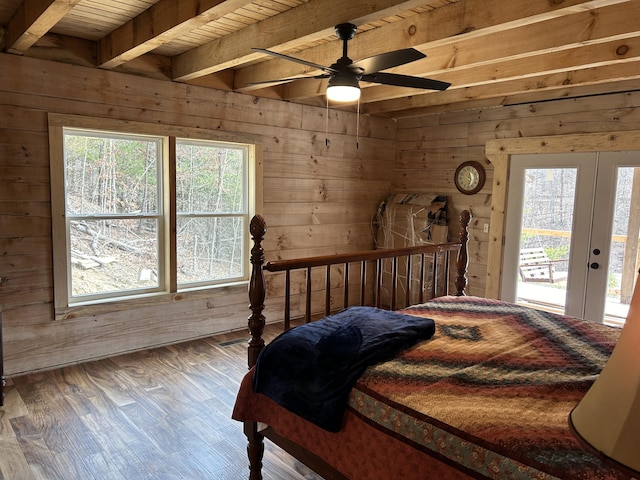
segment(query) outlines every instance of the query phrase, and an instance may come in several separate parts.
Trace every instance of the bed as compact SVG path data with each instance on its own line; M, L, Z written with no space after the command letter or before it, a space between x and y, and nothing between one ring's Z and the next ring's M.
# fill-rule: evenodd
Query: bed
M485 298L465 295L469 212L461 212L459 242L265 263L262 241L266 231L264 220L258 216L250 223L254 244L251 259L248 373L243 377L232 416L243 423L248 441L249 479L262 479L262 456L266 437L327 479L631 479L572 435L567 416L591 385L613 349L620 330L606 326ZM387 357L380 360L377 336L367 354L376 353L360 368L340 402L332 398L314 403L312 398L288 396L309 378L315 379L310 391L319 385L334 385L326 372L334 368L344 380L343 365L326 359L346 358L348 363L362 364L345 345L351 345L353 325L375 325L377 335L381 325L402 325L402 337L407 343L390 348ZM265 270L272 279L284 275L284 333L266 346L263 338L266 289ZM317 286L312 279L312 270L325 269L324 318L317 321L311 292ZM360 277L359 296L348 293L353 283L349 273L356 269ZM304 271L305 291L291 293L292 285L299 285L294 271ZM302 344L290 344L277 362L277 348L291 337L300 339ZM307 356L322 368L310 375L306 369ZM369 345L368 333L359 333L358 351ZM295 317L304 317L304 325L290 328ZM300 379L288 380L289 370L299 370ZM415 339L403 336L405 331L421 330ZM328 338L337 339L327 351L323 342ZM299 346L310 343L316 346L304 350ZM385 278L384 262L391 262ZM385 299L383 286L392 291ZM269 389L269 380L280 386ZM341 279L335 281L336 265Z

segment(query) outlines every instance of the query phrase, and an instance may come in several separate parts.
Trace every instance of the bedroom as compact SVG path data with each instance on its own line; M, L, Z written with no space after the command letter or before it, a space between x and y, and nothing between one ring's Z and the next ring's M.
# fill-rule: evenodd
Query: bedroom
M358 34L349 46L355 59L410 45L411 22L398 13L412 10L424 27L417 29L415 45L437 63L423 72L454 84L449 91L415 96L405 90L400 97L368 106L363 99L359 125L354 107L330 108L328 123L323 97L297 102L292 91L280 88L234 93L229 69L187 82L169 82L171 66L167 54L127 52L136 58L115 67L93 68L100 31L73 35L73 18L55 28L56 7L71 8L110 2L49 2L48 28L33 20L24 29L37 36L28 47L12 46L18 53L3 52L0 58L2 165L0 303L3 309L4 374L9 377L158 345L174 343L243 327L246 323L246 285L168 299L133 309L105 308L58 318L54 313L53 249L50 180L48 113L174 126L210 131L262 145L263 154L262 211L270 225L268 253L290 257L369 248L372 244L369 222L380 201L390 192L416 192L448 195L451 219L467 207L474 213L470 244L469 294L484 296L499 270L490 244L495 235L492 204L496 199L494 166L485 160L486 143L491 140L640 131L638 79L635 12L638 2L508 2L466 2L433 2L431 8L419 8L429 2L376 2L380 15L355 10L342 13L346 2L331 2L322 25L309 25L329 37L336 23L351 21L363 25L389 18L403 34L373 31L358 45ZM465 160L484 160L488 179L481 192L468 196L457 193L452 178L456 167ZM510 55L517 63L461 58L467 52L476 52L480 45L518 45L533 39L541 41L537 49L556 56L522 56L507 52L488 51L484 55ZM14 14L30 2L3 1L0 5L0 21L6 30ZM565 8L577 15L561 29L528 20L538 14L561 23ZM309 57L325 63L339 57L340 44L333 38L332 46ZM290 41L275 34L260 44L242 44L245 49L258 45L267 47ZM264 19L263 30L254 27L248 33L287 31ZM553 42L565 41L558 32L573 34L572 48L556 48ZM279 61L277 73L290 71L289 63ZM459 45L476 45L451 56ZM491 43L483 34L494 34L499 41ZM491 224L492 234L483 232L484 223ZM318 85L297 82L312 90ZM226 61L233 63L234 50Z

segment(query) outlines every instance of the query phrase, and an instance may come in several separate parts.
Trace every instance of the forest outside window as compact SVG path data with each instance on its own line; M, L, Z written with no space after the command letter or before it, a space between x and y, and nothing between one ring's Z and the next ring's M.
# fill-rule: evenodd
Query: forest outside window
M247 181L248 146L224 144L205 141L192 141L177 139L176 144L177 258L177 281L179 287L195 286L246 279L245 234L248 230Z
M52 179L52 204L54 231L54 267L56 312L60 313L75 306L96 304L206 289L248 281L248 222L255 209L255 148L252 144L168 135L140 133L144 128L135 128L128 132L62 126L51 129ZM58 150L60 158L54 160L54 150Z

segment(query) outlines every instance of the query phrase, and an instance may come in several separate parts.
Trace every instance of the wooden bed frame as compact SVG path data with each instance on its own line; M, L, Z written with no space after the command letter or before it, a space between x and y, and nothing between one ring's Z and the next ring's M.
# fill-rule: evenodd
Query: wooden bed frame
M369 282L369 287L373 292L375 306L393 310L407 306L411 297L412 259L419 255L419 303L425 302L424 291L429 286L428 298L449 294L450 254L457 251L454 285L457 297L465 295L468 255L467 251L468 229L471 218L470 212L465 210L460 213L460 228L459 241L441 244L432 244L394 249L385 249L265 263L262 243L266 232L266 224L262 216L256 216L251 220L250 229L253 241L251 252L252 269L249 290L251 314L248 319L250 338L248 346L248 366L252 369L265 343L263 337L266 320L263 314L266 293L265 272L284 272L285 277L284 308L284 329L291 328L291 271L306 269L306 300L304 322L312 320L311 295L311 276L313 267L325 267L325 315L331 314L331 265L343 265L344 300L342 309L352 305L367 305L367 299L367 272L367 265L375 265L374 283ZM270 428L259 430L256 422L248 421L243 423L248 442L247 450L250 470L249 480L260 480L265 437L270 440L326 479L347 480L343 475L314 454L278 434ZM383 258L392 263L391 274L383 281L391 283L391 305L381 305L381 287L383 283L382 264ZM360 263L359 303L355 303L349 295L350 281L349 274L350 264ZM404 265L406 274L405 305L396 305L399 265ZM439 272L440 259L444 259L444 273ZM432 268L427 269L427 262L433 257Z

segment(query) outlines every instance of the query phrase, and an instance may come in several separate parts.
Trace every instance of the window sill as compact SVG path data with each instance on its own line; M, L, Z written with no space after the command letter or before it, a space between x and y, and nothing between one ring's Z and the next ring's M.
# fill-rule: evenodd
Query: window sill
M210 298L215 296L247 293L248 280L227 285L207 288L196 289L170 293L164 293L150 294L122 300L117 300L55 308L54 317L55 321L79 318L137 309L148 307L155 307L165 304L170 304L178 302Z

